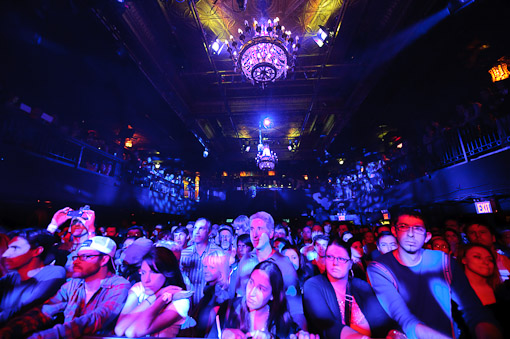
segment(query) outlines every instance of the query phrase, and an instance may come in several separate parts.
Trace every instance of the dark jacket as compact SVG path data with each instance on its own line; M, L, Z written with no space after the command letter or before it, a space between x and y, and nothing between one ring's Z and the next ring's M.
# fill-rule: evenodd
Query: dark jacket
M342 317L334 289L332 285L325 274L313 277L305 282L304 291L304 309L310 332L320 334L322 338L340 338L341 331L345 325L342 322ZM351 293L359 306L363 314L369 323L372 337L381 338L386 337L387 333L392 329L398 329L398 325L389 317L381 306L370 285L366 282L357 278L349 279Z

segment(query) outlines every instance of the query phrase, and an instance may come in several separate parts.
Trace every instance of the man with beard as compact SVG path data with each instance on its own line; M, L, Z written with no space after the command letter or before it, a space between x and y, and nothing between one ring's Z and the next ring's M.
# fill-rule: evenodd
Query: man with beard
M7 250L2 255L9 273L0 279L0 325L4 323L15 315L22 313L35 306L40 305L55 294L65 281L65 268L58 266L45 266L44 261L48 253L55 242L55 238L47 231L35 229L26 229L9 232L10 239Z
M501 338L498 328L494 324L494 320L485 309L471 287L461 268L444 253L440 251L424 250L423 246L431 237L431 233L427 231L424 219L419 211L411 210L405 210L398 214L392 230L399 243L398 249L381 256L369 266L368 273L372 286L381 304L390 317L397 321L408 338L454 338L459 336L454 331L454 326L452 316L452 300L456 303L471 331L478 338Z
M85 335L100 334L107 334L111 332L126 300L130 285L128 281L114 274L113 263L116 247L115 242L107 237L96 236L84 242L73 259L73 269L72 278L60 288L56 295L49 300L41 307L32 309L21 316L13 319L0 332L0 338L16 338L25 337L31 333L53 325L53 318L62 311L64 315L64 323L55 325L49 329L34 334L29 338L78 338Z

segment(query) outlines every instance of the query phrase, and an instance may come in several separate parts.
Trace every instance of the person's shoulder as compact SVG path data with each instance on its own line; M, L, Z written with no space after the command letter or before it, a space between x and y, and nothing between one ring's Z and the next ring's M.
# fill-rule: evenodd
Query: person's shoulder
M284 256L284 255L277 251L276 250L270 258L274 260L275 261L285 263L285 265L289 264L292 265L292 264L288 258L289 257Z
M285 256L279 252L275 252L271 257L271 258L279 267L281 271L282 269L282 273L284 276L284 280L285 278L285 274L287 273L293 272L295 273L296 271L290 260Z
M43 277L42 278L44 279L37 279L39 280L60 279L64 279L66 275L66 271L64 267L60 266L53 265L49 265L44 267L40 271L37 275L36 273L37 278Z
M509 263L510 265L510 258L505 255L498 252L497 253L497 260L499 260L505 264L506 267Z
M252 251L247 253L242 257L238 263L238 267L239 267L248 262L253 261L257 262L258 264L258 258L257 258L255 250Z
M188 256L192 255L194 251L195 245L190 245L192 246L187 247L181 251L181 259L184 256Z
M320 274L315 276L314 276L305 281L304 286L305 291L307 289L325 285L328 281L326 277L324 275Z
M130 292L131 292L138 296L145 292L145 289L142 283L143 282L137 282L130 288Z
M209 252L219 251L224 252L224 250L220 247L215 244L211 243L209 246L208 252L211 253Z
M351 281L351 286L353 286L355 288L364 292L371 292L372 290L372 288L369 283L361 279L354 277L353 277Z
M441 251L434 250L424 249L422 253L422 263L429 266L433 266L442 267L441 264L449 260L449 255Z
M109 274L104 280L104 284L105 286L118 287L126 287L129 289L131 286L130 282L126 279L125 278L115 274ZM126 286L121 286L124 285Z
M4 284L8 283L15 284L20 283L18 282L22 279L17 271L12 271L10 272L9 272L4 276L0 278L0 282L1 282Z
M393 251L387 253L379 255L376 259L370 262L368 266L376 267L381 264L386 265L398 262L396 259L394 253L393 255Z

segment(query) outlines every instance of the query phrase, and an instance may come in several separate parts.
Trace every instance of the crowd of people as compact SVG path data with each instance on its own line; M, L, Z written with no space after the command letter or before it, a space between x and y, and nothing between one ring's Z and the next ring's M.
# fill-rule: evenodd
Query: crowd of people
M505 317L510 302L509 275L510 229L497 232L485 221L474 219L464 224L451 218L442 225L429 225L419 210L404 209L395 214L391 224L374 227L326 221L320 224L311 219L302 225L290 225L286 222L276 223L271 215L265 212L239 216L230 224L217 225L204 218L168 228L157 225L152 231L138 225L122 231L114 227L96 228L94 211L87 206L76 210L66 207L56 212L46 230L31 228L0 235L0 252L3 251L0 284L0 338L77 338L88 335L219 338L400 338L504 338L510 335Z

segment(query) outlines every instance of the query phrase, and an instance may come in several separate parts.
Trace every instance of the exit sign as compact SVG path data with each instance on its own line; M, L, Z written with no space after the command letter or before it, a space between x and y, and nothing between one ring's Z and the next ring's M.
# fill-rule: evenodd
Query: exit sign
M491 201L481 201L479 202L475 202L476 213L478 214L482 214L493 213L493 209L491 203Z

